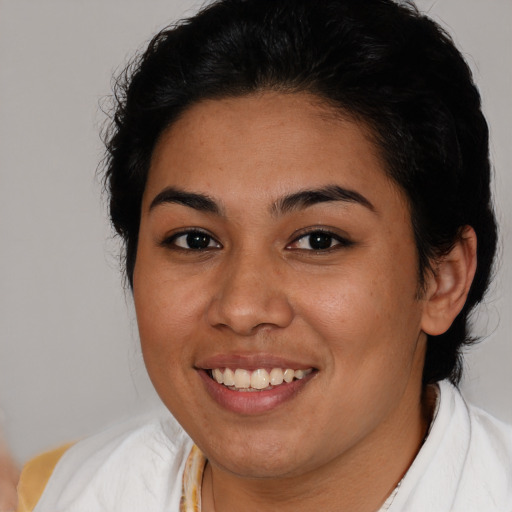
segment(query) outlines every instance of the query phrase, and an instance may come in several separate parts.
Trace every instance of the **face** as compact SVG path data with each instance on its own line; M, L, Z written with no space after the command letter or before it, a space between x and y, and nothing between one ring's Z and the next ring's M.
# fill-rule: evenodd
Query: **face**
M144 360L153 383L163 401L214 465L240 476L274 477L310 471L343 459L400 434L418 408L425 343L421 327L424 304L418 298L418 264L408 206L399 188L386 176L381 159L364 126L338 116L306 94L264 93L240 98L204 101L192 107L163 134L154 152L143 200L138 250L134 275L134 296Z

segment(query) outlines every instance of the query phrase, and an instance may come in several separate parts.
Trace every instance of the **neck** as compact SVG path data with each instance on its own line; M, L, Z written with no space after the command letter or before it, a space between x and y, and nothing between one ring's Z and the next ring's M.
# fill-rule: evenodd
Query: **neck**
M314 470L280 478L266 479L245 478L234 474L212 463L208 463L204 474L202 494L202 512L233 512L242 509L248 512L261 512L279 510L283 512L297 512L317 509L327 512L347 512L355 510L362 512L374 512L379 509L404 476L422 445L432 416L433 404L431 393L422 393L423 401L412 404L409 400L401 405L407 413L401 416L403 421L385 423L358 445Z

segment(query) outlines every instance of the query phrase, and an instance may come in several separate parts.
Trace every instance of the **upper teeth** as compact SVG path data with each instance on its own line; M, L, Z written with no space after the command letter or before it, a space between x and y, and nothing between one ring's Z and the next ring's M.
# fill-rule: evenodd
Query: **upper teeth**
M265 369L259 369L252 371L238 368L234 370L227 368L223 370L218 368L212 370L212 375L215 381L226 386L238 389L253 389L260 390L280 385L284 382L288 383L294 379L301 379L306 375L312 372L312 369L300 370L273 368L270 372Z

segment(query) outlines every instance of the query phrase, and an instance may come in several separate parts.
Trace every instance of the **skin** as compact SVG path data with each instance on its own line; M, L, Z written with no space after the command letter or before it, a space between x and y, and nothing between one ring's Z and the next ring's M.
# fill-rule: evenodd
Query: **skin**
M421 445L431 414L421 387L427 329L446 329L464 301L469 285L457 287L461 300L452 299L454 286L468 273L457 264L447 263L449 280L444 283L442 271L428 277L426 294L418 299L418 266L408 204L401 190L385 175L384 166L365 126L337 115L310 95L267 92L238 98L204 101L193 106L163 134L154 152L143 201L133 290L144 359L150 376L159 396L209 459L203 482L203 510L278 510L374 511L381 505L405 473ZM206 362L218 357L261 359L279 357L316 370L290 398L263 412L233 412L213 399L200 373ZM357 200L333 200L281 209L281 197L335 185L360 195ZM209 197L219 211L207 211L179 200L155 200L168 187ZM185 236L176 236L197 227L210 236L207 250L188 251ZM311 250L309 233L321 228L332 234L329 250Z

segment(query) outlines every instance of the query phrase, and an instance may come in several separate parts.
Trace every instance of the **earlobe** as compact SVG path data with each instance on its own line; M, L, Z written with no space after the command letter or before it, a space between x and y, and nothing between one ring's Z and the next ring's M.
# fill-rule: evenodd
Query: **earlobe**
M430 273L426 279L425 306L423 312L421 328L427 335L440 335L447 331L456 317L462 309L466 301L469 290L475 274L477 257L476 258L477 240L473 227L465 226L462 231L460 237L448 254L441 257L435 264L435 271Z

